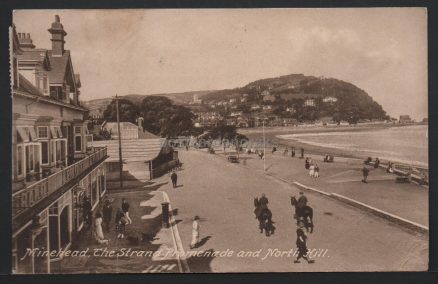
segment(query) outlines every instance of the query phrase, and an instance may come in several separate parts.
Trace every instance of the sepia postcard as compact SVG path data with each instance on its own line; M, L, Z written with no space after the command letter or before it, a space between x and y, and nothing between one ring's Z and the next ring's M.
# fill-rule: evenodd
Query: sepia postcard
M427 271L429 258L429 207L427 24L427 8L196 9L15 10L9 32L9 51L12 104L12 217L12 274L167 273L288 272L413 271Z

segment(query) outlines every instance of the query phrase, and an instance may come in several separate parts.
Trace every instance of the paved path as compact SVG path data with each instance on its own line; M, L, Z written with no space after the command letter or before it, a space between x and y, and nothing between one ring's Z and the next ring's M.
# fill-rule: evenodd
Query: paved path
M114 222L111 223L111 227L109 232L104 232L105 237L110 240L108 246L98 244L92 236L89 230L80 241L75 249L80 250L89 250L89 257L66 257L60 262L56 271L58 273L171 273L180 272L177 259L174 253L174 244L170 229L162 228L162 224L161 203L164 201L162 192L156 190L163 186L157 181L152 185L124 191L126 192L109 193L108 197L113 200L113 220L115 216L117 207L121 207L121 199L125 197L130 205L130 216L134 223L126 226L126 235L125 239L117 239L116 235ZM140 240L138 244L129 243L128 236L138 236ZM149 240L145 241L141 241L143 233L148 235ZM110 251L114 251L113 256L109 255Z
M304 167L304 160L300 159L283 156L282 153L277 152L273 155L268 153L266 162L267 164L267 172L273 175L289 181L297 181L305 185L330 193L335 193L340 194L412 221L423 225L428 226L428 189L414 184L405 184L395 183L395 175L386 173L384 169L375 169L370 167L370 173L368 179L369 183L365 184L361 182L363 164L358 159L336 158L334 163L323 163L323 157L314 155L310 155L318 164L320 168L320 177L317 179L309 177L308 172ZM250 155L241 155L247 167L253 169L263 169L263 162L255 154Z
M426 270L428 261L428 237L393 225L380 218L368 214L360 210L317 194L308 193L309 203L314 209L315 232L309 236L308 247L319 255L314 264L301 263L295 265L290 250L295 248L296 226L292 217L293 211L290 205L290 196L299 194L296 187L249 168L262 165L260 160L247 160L247 166L229 163L222 157L199 151L179 151L180 157L184 164L184 169L178 173L181 186L173 190L170 185L163 186L160 190L166 190L177 213L175 217L184 248L188 253L191 236L191 227L193 215L201 216L200 229L203 245L195 250L199 251L220 252L233 251L232 257L188 257L187 262L192 272L240 272L323 271L381 271L404 270ZM266 192L277 230L273 236L267 237L259 233L258 224L254 217L253 198ZM280 251L277 255L266 256L271 250ZM239 251L247 253L246 257L237 257ZM329 175L329 171L322 167L322 174ZM338 175L335 179L343 179L342 175ZM292 170L293 166L289 166L286 170ZM275 170L275 163L270 167Z

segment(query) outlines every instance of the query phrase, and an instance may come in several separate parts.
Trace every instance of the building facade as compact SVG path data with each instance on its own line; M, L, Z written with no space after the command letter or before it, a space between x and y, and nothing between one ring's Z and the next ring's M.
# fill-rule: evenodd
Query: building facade
M13 107L12 130L12 252L13 256L12 263L14 273L51 273L62 258L61 252L71 247L84 231L84 213L82 207L86 196L91 203L93 208L97 207L106 190L104 162L106 158L106 148L93 148L87 142L89 138L87 126L87 110L79 103L80 89L79 75L74 73L69 50L64 49L66 33L59 17L55 15L55 20L48 30L51 34L52 50L36 49L29 34L16 33L14 26L10 31L10 55Z

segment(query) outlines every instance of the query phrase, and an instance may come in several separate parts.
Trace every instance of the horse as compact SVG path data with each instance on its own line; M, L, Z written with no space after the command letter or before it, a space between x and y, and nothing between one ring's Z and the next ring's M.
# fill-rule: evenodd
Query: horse
M297 206L298 202L294 195L291 198L291 205L295 207L295 213L294 218L297 219L297 225L299 221L303 222L307 232L308 232L312 233L313 231L314 226L313 221L313 210L311 206L306 205L302 207L301 208Z
M259 225L260 233L264 233L262 232L265 231L265 235L268 237L272 234L274 234L275 228L273 224L272 217L272 212L268 209L266 205L261 205L256 197L254 201L255 208L254 213L259 222Z

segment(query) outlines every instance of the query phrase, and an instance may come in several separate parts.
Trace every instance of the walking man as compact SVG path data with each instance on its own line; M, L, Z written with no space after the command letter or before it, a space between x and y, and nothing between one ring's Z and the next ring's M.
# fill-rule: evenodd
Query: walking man
M299 259L301 258L305 259L308 263L314 263L314 260L309 260L308 256L307 255L308 251L307 246L307 236L304 230L303 231L304 224L301 220L298 224L298 226L299 226L296 231L297 236L296 243L298 251L298 255L296 261L295 259L294 263L300 263Z
M103 215L103 219L104 227L106 232L109 232L110 228L110 224L112 217L112 206L109 200L110 199L105 199L104 204L102 211Z
M128 202L127 202L125 198L123 198L122 201L122 210L125 218L127 222L127 224L132 224L132 221L129 215L129 210L130 206Z
M367 183L367 179L369 172L369 170L365 165L362 170L363 177L362 181L363 183Z
M177 186L177 175L175 171L176 170L174 170L171 175L171 179L173 187L174 188L178 187Z

